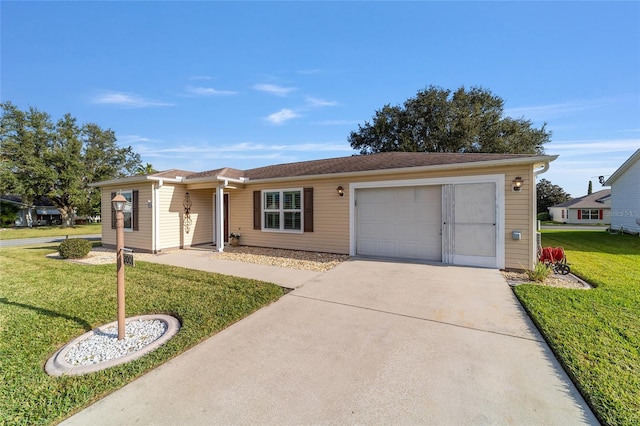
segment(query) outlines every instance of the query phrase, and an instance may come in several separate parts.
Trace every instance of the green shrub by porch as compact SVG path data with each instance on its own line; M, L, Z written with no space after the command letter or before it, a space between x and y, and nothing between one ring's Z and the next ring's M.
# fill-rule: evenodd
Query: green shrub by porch
M86 256L91 251L92 245L90 241L83 239L75 238L67 239L62 242L59 247L59 252L61 256L66 259L73 259L82 258Z

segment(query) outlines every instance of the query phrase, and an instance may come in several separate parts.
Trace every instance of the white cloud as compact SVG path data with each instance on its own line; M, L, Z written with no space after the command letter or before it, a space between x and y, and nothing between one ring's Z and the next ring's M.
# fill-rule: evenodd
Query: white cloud
M327 101L322 99L311 97L306 97L306 101L309 106L314 107L336 106L338 103L334 101Z
M118 137L119 141L125 143L131 144L140 143L159 142L159 140L145 137L137 135L125 135Z
M219 90L208 87L201 87L187 86L186 90L190 94L200 96L225 96L234 95L238 93L237 91Z
M191 158L195 155L200 158L227 158L233 153L251 153L258 158L273 156L273 154L266 154L277 152L306 152L335 151L350 152L354 150L346 143L336 142L313 142L297 144L268 144L248 142L234 144L213 146L206 144L197 146L191 145L178 145L167 148L156 148L150 145L141 146L141 155L157 157Z
M252 88L256 90L272 94L279 96L285 96L292 92L298 89L294 87L285 87L272 84L255 84Z
M165 106L172 106L175 104L148 99L134 93L113 91L103 91L92 99L92 103L98 104L115 105L130 108L139 108Z
M265 118L268 121L274 124L280 125L287 121L301 116L294 111L286 108L272 114Z
M535 121L541 121L556 117L560 115L586 110L594 107L598 105L598 102L588 101L583 102L570 102L554 104L534 106L528 106L512 108L507 108L504 112L506 116L517 118L523 117Z
M631 138L627 139L584 140L566 141L557 141L551 142L545 146L545 151L553 155L558 154L564 156L589 155L627 151L635 151L640 145L640 138L636 139Z

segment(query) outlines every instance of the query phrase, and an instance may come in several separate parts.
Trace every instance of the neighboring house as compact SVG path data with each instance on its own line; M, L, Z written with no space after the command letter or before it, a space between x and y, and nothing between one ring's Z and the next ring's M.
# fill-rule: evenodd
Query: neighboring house
M620 166L604 183L607 186L611 186L611 194L612 198L611 207L611 229L619 230L621 229L625 232L636 233L640 233L640 148L635 153Z
M549 213L553 221L571 224L609 224L611 220L610 214L611 204L611 190L605 189L549 207Z
M172 170L145 176L137 176L91 184L102 189L102 241L106 247L115 247L115 216L110 201L120 191L129 202L125 212L125 246L140 251L156 253L165 250L212 243L221 252L230 233L239 233L242 245L441 262L447 264L487 266L494 268L532 268L536 259L536 175L545 171L557 156L500 154L414 153L393 152L345 157L276 165L247 170L225 168L198 173Z
M35 200L33 205L24 204L20 196L10 195L3 195L1 201L15 206L19 209L18 213L18 217L15 222L15 225L20 227L59 224L61 223L61 213L51 202L47 197L40 197Z

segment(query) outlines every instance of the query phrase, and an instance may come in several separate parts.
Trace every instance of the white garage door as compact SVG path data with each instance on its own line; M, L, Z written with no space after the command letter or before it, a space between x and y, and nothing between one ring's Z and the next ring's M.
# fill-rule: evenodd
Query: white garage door
M442 261L441 206L442 198L440 185L426 186L391 188L377 188L357 189L356 194L356 251L358 255Z

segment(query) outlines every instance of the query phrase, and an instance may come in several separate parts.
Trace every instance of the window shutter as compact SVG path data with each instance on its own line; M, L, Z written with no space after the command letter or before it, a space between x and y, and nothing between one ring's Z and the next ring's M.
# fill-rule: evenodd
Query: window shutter
M111 203L111 200L116 196L116 192L112 192L109 201L110 206L111 210L111 229L115 229L116 227L116 216L115 211L113 207L113 203Z
M582 218L582 211L580 210L577 211L578 215L578 220L581 220Z
M257 230L261 230L261 191L254 191L253 194L253 229Z
M603 211L601 208L599 211L599 220L603 220Z
M139 212L138 205L138 195L139 191L138 190L134 190L133 192L132 190L132 216L133 228L134 232L139 230L138 210Z
M313 219L314 221L313 214L313 188L304 188L304 232L313 232L314 228Z

